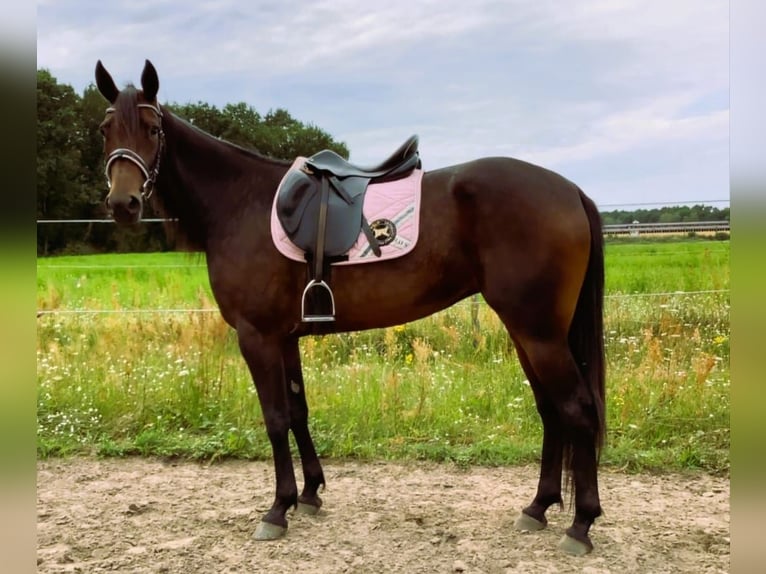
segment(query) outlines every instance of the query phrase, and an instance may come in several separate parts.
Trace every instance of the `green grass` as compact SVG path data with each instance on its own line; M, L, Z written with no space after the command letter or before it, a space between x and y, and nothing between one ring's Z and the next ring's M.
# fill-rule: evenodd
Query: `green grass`
M70 314L58 312L38 317L38 453L41 457L89 452L105 456L136 454L211 459L221 457L270 458L271 454L255 393L232 332L215 312ZM473 330L469 300L433 316L404 326L301 340L312 432L321 457L341 457L449 460L462 464L511 464L538 460L542 432L531 392L500 322L482 302L479 307L480 331ZM608 366L608 439L603 463L633 469L704 469L721 473L729 467L729 242L692 242L607 244L606 342ZM38 308L50 310L95 309L106 310L213 307L203 260L186 254L160 254L50 258L38 262Z
M691 240L693 241L628 243L606 242L606 289L609 294L712 290L729 289L729 241L709 241Z
M204 254L175 253L117 254L55 257L38 259L37 276L38 310L53 309L114 309L167 308L198 308L212 305L212 295L208 282Z

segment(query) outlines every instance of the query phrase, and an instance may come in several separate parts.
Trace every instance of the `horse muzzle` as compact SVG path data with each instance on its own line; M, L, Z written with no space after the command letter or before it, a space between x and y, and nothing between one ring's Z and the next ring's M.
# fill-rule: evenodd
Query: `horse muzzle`
M105 200L105 204L108 211L116 222L122 224L133 224L140 221L143 209L143 201L140 192L134 193L126 193L116 194L110 191Z

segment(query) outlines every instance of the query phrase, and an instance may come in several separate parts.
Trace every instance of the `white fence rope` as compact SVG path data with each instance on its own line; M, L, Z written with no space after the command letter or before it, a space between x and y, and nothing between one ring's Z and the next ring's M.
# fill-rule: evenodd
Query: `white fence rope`
M611 224L603 225L603 235L637 235L651 233L713 232L719 231L730 232L730 221L720 220L722 221L695 221L663 223L645 223ZM105 224L114 223L113 219L80 219L60 220L42 219L35 222L39 224ZM156 223L175 220L158 218L142 219L142 223Z
M218 312L218 307L209 307L205 308L159 308L137 309L46 309L37 311L37 317L49 315L72 315L139 314L161 314L184 313L199 313ZM721 289L719 290L681 291L649 293L619 294L605 295L605 299L621 299L655 297L674 297L729 293L729 289ZM470 299L465 299L452 306L470 304Z

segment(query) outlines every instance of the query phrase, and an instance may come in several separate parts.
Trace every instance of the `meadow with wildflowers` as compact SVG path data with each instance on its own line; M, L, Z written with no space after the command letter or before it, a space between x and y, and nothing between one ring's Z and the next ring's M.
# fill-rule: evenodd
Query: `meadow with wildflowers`
M202 256L174 253L50 257L38 260L37 305L38 456L43 457L82 453L110 456L135 454L207 459L230 457L270 459L271 453L255 392L233 332L216 312ZM538 460L542 432L531 391L501 322L479 298L470 298L428 318L391 328L302 339L301 346L313 437L321 457L448 460L463 464L513 464ZM729 241L679 240L662 242L607 241L605 317L608 433L602 463L628 469L700 469L725 473L729 467Z

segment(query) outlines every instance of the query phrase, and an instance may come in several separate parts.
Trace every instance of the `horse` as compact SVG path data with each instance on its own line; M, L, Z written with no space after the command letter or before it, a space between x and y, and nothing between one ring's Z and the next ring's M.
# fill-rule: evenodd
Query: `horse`
M95 72L96 86L109 104L99 130L103 136L108 190L104 203L116 224L137 224L147 203L171 220L190 248L205 253L211 290L224 321L236 331L239 347L254 382L272 451L276 484L274 502L253 531L255 540L274 540L286 535L288 510L315 514L323 503L318 493L326 481L311 437L299 346L300 337L401 325L432 314L478 293L502 321L530 384L543 427L539 480L534 498L513 523L518 531L545 529L547 509L554 504L563 509L562 489L575 513L558 546L565 554L584 555L594 550L589 530L601 512L597 475L605 434L605 366L603 332L604 250L600 215L594 202L577 185L551 170L510 157L486 157L422 172L420 236L412 252L398 258L361 265L338 265L333 268L335 320L318 323L301 321L301 294L306 283L306 265L279 254L270 235L270 214L278 185L292 164L216 138L177 116L158 101L159 80L155 67L146 59L138 87L129 82L120 90L99 59ZM289 441L291 431L300 454L304 484L299 495Z

